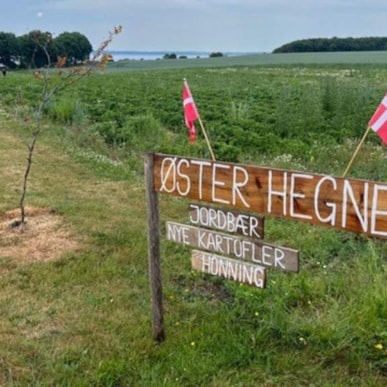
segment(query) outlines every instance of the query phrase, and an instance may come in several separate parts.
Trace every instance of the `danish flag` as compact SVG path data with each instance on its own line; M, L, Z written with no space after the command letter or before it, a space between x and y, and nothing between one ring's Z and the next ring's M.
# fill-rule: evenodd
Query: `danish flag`
M368 124L377 134L380 137L384 144L387 144L387 93L371 118Z
M186 80L184 80L183 89L183 102L185 122L188 129L190 143L195 143L196 133L194 122L199 118L199 114L194 101L190 90L188 84Z

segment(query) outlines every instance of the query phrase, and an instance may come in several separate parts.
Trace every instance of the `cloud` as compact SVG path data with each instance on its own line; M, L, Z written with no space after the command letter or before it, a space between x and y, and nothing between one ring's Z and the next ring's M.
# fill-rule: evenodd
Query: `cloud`
M101 10L118 9L116 8L126 9L131 8L127 5L133 6L131 5L141 4L141 1L136 0L129 2L132 4L128 4L128 0L53 0L48 3L47 7L52 9L65 10L91 10L96 11Z
M106 38L107 32L115 26L123 25L123 32L115 38L111 49L127 49L176 51L184 48L209 51L269 51L290 41L312 37L385 36L384 26L387 15L386 0L242 0L33 0L10 0L2 11L2 29L20 35L34 29L46 30L58 34L64 31L78 31L88 37L93 45L97 45Z

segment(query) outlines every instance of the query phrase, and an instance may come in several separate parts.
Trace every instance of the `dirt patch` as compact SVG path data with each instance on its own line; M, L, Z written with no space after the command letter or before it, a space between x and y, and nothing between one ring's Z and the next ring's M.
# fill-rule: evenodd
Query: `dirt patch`
M65 252L73 251L79 248L79 244L76 240L74 235L65 223L63 218L54 211L46 208L34 208L26 207L26 219L27 223L24 231L11 225L20 219L20 210L17 209L5 212L0 217L0 258L3 257L11 258L19 263L23 263L39 261L49 261L55 259Z

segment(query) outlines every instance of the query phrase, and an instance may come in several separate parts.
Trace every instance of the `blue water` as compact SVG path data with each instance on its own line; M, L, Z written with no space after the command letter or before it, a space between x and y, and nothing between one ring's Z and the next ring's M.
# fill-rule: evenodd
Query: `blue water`
M184 56L188 58L195 58L199 57L202 58L208 58L211 52L191 51L108 51L113 57L113 61L128 60L153 60L162 59L165 54L176 54L177 57ZM230 56L246 54L248 53L223 53L225 55Z
M170 51L172 52L164 51L111 51L110 53L113 57L114 61L125 60L123 59L136 60L151 60L162 59L165 54L172 54L172 53L177 55L177 57L185 55L189 58L196 58L197 56L204 57L208 57L209 53L199 52L184 52Z

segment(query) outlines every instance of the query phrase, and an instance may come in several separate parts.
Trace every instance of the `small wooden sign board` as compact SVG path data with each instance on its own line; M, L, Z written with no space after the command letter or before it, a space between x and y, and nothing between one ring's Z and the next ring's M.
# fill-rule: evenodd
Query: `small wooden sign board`
M193 250L191 257L192 269L209 274L214 276L223 277L227 279L254 286L261 288L265 288L266 277L265 275L266 271L264 267L257 265L237 260L231 259L221 256L203 251Z
M191 224L230 233L235 233L246 237L258 239L264 239L264 217L255 215L242 213L241 211L234 211L191 203L189 206L189 220Z
M274 245L258 240L248 239L236 236L174 222L166 221L166 238L171 241L196 248L213 252L219 254L231 256L244 261L248 261L251 263L283 270L286 271L298 272L299 268L299 251L289 248Z

